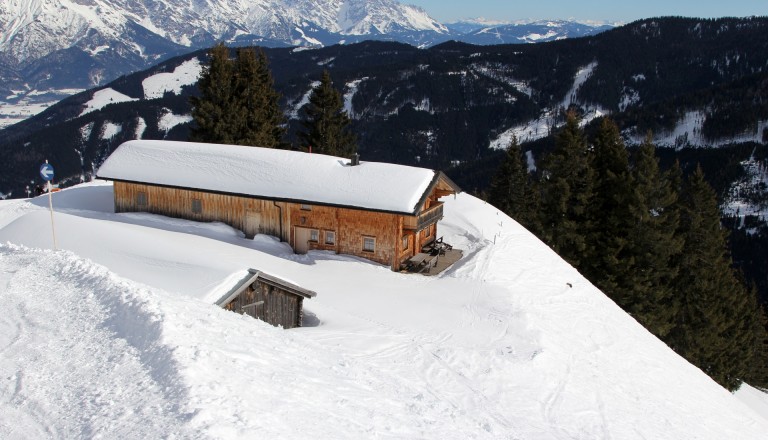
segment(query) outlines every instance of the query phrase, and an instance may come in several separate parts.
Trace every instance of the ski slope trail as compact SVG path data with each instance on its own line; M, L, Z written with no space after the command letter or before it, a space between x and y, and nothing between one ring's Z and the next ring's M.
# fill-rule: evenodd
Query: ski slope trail
M184 421L187 417L178 406L186 398L172 364L147 364L148 354L162 355L162 350L149 350L146 344L155 344L151 323L139 316L120 321L115 307L121 300L120 285L110 278L106 270L85 264L67 252L31 251L2 246L0 252L0 290L3 308L0 318L0 398L0 437L4 439L55 438L156 438L172 436L185 437ZM128 339L144 339L145 351L139 351ZM130 337L129 321L141 326L141 330Z

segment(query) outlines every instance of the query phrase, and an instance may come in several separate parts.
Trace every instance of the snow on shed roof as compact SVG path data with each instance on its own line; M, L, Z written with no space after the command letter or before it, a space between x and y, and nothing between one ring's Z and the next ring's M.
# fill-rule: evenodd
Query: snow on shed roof
M362 162L356 166L350 166L350 159L318 154L255 147L152 140L135 140L123 143L112 153L98 170L97 177L102 179L128 181L275 199L312 202L320 204L347 206L383 211L414 214L421 200L438 175L434 170L386 163Z

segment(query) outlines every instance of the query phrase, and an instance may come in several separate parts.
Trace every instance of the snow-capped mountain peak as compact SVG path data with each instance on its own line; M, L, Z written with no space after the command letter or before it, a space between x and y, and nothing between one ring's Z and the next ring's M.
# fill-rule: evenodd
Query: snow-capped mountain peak
M141 54L144 48L140 42L130 39L129 28L138 26L147 32L181 46L195 47L248 34L292 42L291 36L296 29L320 28L328 32L350 35L382 34L397 30L447 32L445 27L433 19L421 8L402 4L393 0L334 0L330 1L308 0L210 0L203 2L191 2L184 0L83 0L76 2L65 0L11 0L0 5L0 52L18 62L42 57L54 51L71 47L92 48L95 40L102 41L114 39L124 42L127 48Z

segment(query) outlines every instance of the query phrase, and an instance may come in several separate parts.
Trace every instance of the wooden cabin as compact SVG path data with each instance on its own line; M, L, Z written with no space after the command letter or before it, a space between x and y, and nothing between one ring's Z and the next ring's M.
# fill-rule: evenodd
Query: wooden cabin
M443 216L443 203L438 199L461 191L444 173L427 169L386 163L366 162L318 154L253 147L152 140L128 141L118 147L98 170L97 178L114 181L115 212L146 212L205 222L220 221L241 230L248 238L258 234L270 234L289 244L297 254L318 249L354 255L384 264L396 270L438 236L437 223Z
M303 316L303 299L316 297L316 293L305 289L272 275L254 269L250 269L246 278L240 281L232 290L217 301L216 305L235 312L246 314L275 326L281 326L286 329L301 327Z

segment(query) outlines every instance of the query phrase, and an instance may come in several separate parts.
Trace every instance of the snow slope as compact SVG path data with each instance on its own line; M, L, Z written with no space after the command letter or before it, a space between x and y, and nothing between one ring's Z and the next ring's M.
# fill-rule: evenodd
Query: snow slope
M578 100L578 92L583 85L592 75L597 65L596 61L578 69L574 76L574 80L570 90L565 95L561 103L555 108L547 108L535 119L510 128L501 133L496 139L490 141L489 148L494 149L506 149L513 137L517 139L519 143L534 141L548 136L565 123L562 119L558 117L562 109L567 109L574 105L580 107L583 113L580 122L580 126L585 126L593 120L611 113L598 105L582 103ZM530 95L531 91L524 88L520 90Z
M0 262L0 293L5 311L0 319L0 438L92 437L276 438L607 439L765 439L768 421L667 348L527 231L491 206L465 194L446 199L445 216L439 227L446 241L465 251L462 260L436 278L394 273L383 266L352 257L323 252L296 255L284 244L262 235L247 241L240 232L220 224L203 224L147 214L113 214L111 185L93 182L54 193L56 235L61 249L53 252L47 198L0 202L0 244ZM215 307L211 303L251 266L318 292L318 297L305 302L306 327L285 331ZM749 406L765 405L765 395L750 388Z

